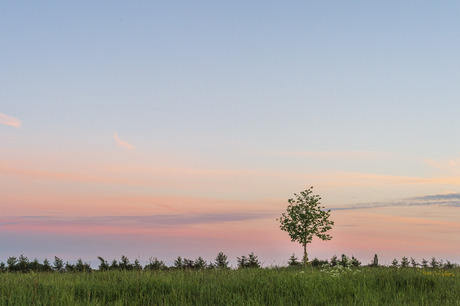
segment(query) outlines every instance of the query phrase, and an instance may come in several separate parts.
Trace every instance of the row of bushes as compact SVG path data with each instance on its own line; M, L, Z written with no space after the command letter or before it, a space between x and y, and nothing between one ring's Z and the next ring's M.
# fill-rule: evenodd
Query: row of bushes
M390 266L397 268L432 268L451 269L459 266L458 265L450 262L449 260L444 261L442 260L437 260L434 256L430 261L423 259L419 264L415 259L411 257L410 260L405 256L399 261L395 258L392 262ZM309 262L311 266L316 267L322 267L327 266L332 267L336 266L351 267L358 267L363 266L361 262L353 256L350 258L343 254L340 259L335 255L329 260L320 260L316 258ZM302 264L293 254L290 258L288 262L288 266L301 266ZM377 253L371 263L366 266L372 267L376 267L380 266Z
M114 270L131 271L135 270L140 271L164 270L173 269L190 269L194 270L205 269L225 269L229 268L229 262L227 257L224 253L220 252L213 262L207 262L201 256L194 260L183 258L179 256L174 262L173 266L169 267L162 261L155 258L150 258L149 262L143 267L138 259L131 263L127 256L121 256L120 261L114 260L110 262L99 256L98 257L99 262L98 271L105 271ZM41 264L36 258L32 261L22 254L18 257L9 257L5 265L4 261L0 263L0 272L61 272L92 272L93 270L88 262L84 262L79 258L75 264L65 262L60 258L56 256L52 265L46 258ZM260 268L261 264L257 256L251 253L247 256L237 257L238 268Z
M149 262L143 267L137 258L132 264L126 256L122 256L119 262L115 259L110 263L100 256L98 258L99 262L98 271L118 270L127 271L146 271L176 269L201 270L202 269L229 269L229 262L227 257L224 253L220 252L213 262L206 262L201 256L194 260L183 258L179 256L174 262L173 266L168 267L164 262L155 258L150 258ZM23 254L18 257L9 257L6 263L0 262L0 272L89 272L93 271L89 263L84 262L79 258L75 264L67 262L56 256L52 265L46 258L41 264L37 259L30 261ZM401 261L394 259L391 265L393 267L410 268L435 268L451 269L459 266L448 261L438 260L433 257L430 262L424 259L419 263L413 258L402 257ZM313 267L333 267L337 266L350 267L362 267L361 262L353 256L350 258L344 254L339 258L335 255L329 260L320 260L315 258L308 264ZM251 268L260 268L261 264L258 258L253 252L246 256L237 257L238 269ZM303 265L294 254L288 260L288 267L299 267ZM379 266L378 257L376 253L372 262L366 266L375 267Z

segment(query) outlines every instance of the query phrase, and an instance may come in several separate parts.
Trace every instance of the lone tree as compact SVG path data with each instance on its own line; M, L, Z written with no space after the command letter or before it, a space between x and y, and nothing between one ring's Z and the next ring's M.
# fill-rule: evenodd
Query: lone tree
M282 214L281 218L277 219L281 222L280 228L285 231L287 231L291 238L291 241L297 241L304 247L304 264L306 267L308 263L307 248L307 244L312 242L314 235L323 240L329 240L333 237L325 233L331 229L334 222L329 220L330 214L330 210L326 210L320 206L321 196L313 194L312 187L310 188L304 191L300 192L300 195L294 194L295 198L288 199L289 204L287 208L287 212Z

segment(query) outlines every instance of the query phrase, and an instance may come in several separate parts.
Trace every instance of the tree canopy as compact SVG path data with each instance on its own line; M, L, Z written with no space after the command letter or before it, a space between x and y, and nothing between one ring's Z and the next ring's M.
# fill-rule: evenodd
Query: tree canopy
M312 187L310 188L297 194L294 194L295 197L288 200L289 204L285 213L279 218L281 230L288 232L293 242L295 241L300 243L304 249L304 262L307 266L308 259L306 247L308 243L312 242L313 237L317 237L323 240L330 240L332 235L325 233L334 226L334 222L329 220L330 214L330 210L326 210L320 204L321 196L313 194Z

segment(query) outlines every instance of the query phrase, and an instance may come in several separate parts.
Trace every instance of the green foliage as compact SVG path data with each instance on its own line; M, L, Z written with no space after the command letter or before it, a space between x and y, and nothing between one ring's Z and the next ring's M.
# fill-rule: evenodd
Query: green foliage
M65 267L65 271L68 272L76 272L75 265L72 264L68 262L66 262Z
M370 265L370 266L374 267L378 267L379 265L378 255L376 254L375 253L373 260Z
M16 271L17 271L18 267L17 266L18 259L15 257L9 257L7 260L7 267L8 265L7 271L11 272Z
M120 270L119 264L117 260L115 259L114 259L111 264L110 266L110 270Z
M0 305L457 305L460 300L460 269L442 272L438 270L375 268L348 269L339 265L329 272L318 269L249 269L175 270L143 272L131 271L110 271L90 273L4 273L0 274Z
M44 272L51 272L52 270L52 268L50 262L49 263L48 259L45 258L43 263L42 270Z
M336 255L333 255L333 256L330 261L330 266L333 267L339 264L339 263L338 259Z
M64 263L62 259L56 256L55 255L55 259L53 265L53 269L57 272L63 272L64 270Z
M237 257L238 268L240 269L249 268L260 268L261 266L257 256L252 252L247 256L249 257L243 256L240 258L241 257Z
M351 260L344 254L341 255L341 259L340 263L342 267L350 267L351 265Z
M121 256L121 260L118 264L118 268L121 270L132 270L133 267L132 266L129 261L128 257L127 257L123 255Z
M347 256L344 254L341 255L341 260L339 261L337 260L337 256L333 255L335 256L331 259L331 262L330 267L340 266L344 268L356 268L361 266L361 262L353 256L352 257L351 259ZM327 260L326 263L327 265Z
M326 265L329 265L328 260L321 260L316 257L310 262L312 263L310 263L312 267L322 267Z
M228 259L227 261L227 256L222 252L220 252L216 257L214 262L214 266L218 269L227 269L229 264Z
M443 268L446 269L453 269L455 266L456 265L452 263L448 260L447 259L446 263Z
M38 259L35 258L33 261L29 261L27 257L22 254L18 258L13 256L7 259L7 266L3 263L0 264L0 272L20 272L24 273L33 272L49 272L54 271L47 259L44 260L43 264L39 263ZM56 257L57 261L55 263L59 269L54 270L60 272L65 272L66 270L62 261L62 260Z
M408 268L409 266L409 262L408 258L404 256L405 257L402 257L400 265L401 268Z
M183 268L188 269L194 269L195 265L195 261L191 259L184 258L183 261Z
M136 258L133 265L133 269L137 271L139 271L143 269L138 258Z
M353 267L359 267L361 266L361 262L356 258L353 255L352 258L350 262Z
M220 251L213 263L209 263L200 256L194 260L178 257L174 262L174 266L169 268L161 261L156 258L150 258L149 263L143 267L137 258L132 265L126 256L122 256L120 262L114 259L110 266L106 260L99 256L100 263L98 268L99 272L110 271L129 271L134 270L139 272L144 271L163 271L171 269L182 270L180 269L193 270L208 270L229 269L227 256ZM64 264L62 259L56 256L52 267L46 258L41 265L36 258L30 262L24 254L17 257L9 257L6 264L0 262L0 272L31 272L35 273L42 272L58 272L62 273L79 272L94 272L88 263L79 258L75 264L67 262ZM334 267L339 266L345 268L357 268L361 267L361 262L353 256L350 258L343 253L339 260L335 254L330 260L321 260L315 257L311 262L312 267L319 267L324 268L325 266ZM238 268L260 268L261 264L257 256L252 252L247 256L237 257ZM437 260L433 257L429 265L433 270L458 268L459 266L449 261ZM390 266L395 267L409 268L410 264L414 269L420 265L411 257L410 263L407 257L403 257L400 263L395 258ZM293 253L288 262L288 267L296 267L302 265ZM378 263L378 259L376 254L373 261L369 266L374 268ZM421 265L424 268L428 268L429 264L424 258Z
M24 273L29 272L29 259L22 254L19 257L18 261L17 266L18 271L20 271Z
M441 263L437 261L435 257L432 257L430 264L430 267L435 269L436 268L437 268L442 265Z
M317 237L323 240L329 240L333 237L325 233L331 229L335 222L329 220L330 214L330 210L326 210L322 207L320 202L321 198L319 195L314 195L312 191L313 187L310 188L302 192L298 195L294 194L295 198L288 199L289 204L285 213L279 218L281 230L288 232L291 239L291 241L300 243L304 249L304 263L307 264L308 260L307 252L306 248L307 244L312 242L313 237Z
M107 261L100 256L97 257L100 262L98 267L99 271L105 271L109 270L110 267Z
M428 261L426 259L422 258L421 265L421 267L426 268L428 267Z
M291 267L297 267L302 265L302 263L298 261L298 258L294 255L296 254L292 254L290 258L289 257L288 266Z
M177 269L198 270L208 268L207 262L200 256L197 259L193 260L185 258L182 259L180 256L174 261L174 268Z
M184 264L182 259L179 255L176 260L174 262L174 266L176 269L180 269L184 268Z
M31 262L29 263L29 267L30 271L36 272L40 272L42 270L42 266L39 262L37 258L36 258Z
M166 270L167 268L163 261L161 261L156 258L151 258L150 257L149 262L144 268L145 271L151 271Z
M196 269L205 269L207 266L207 264L205 260L200 256L194 261L194 265L193 268Z
M89 264L85 262L83 262L81 258L79 258L74 268L76 272L91 272L92 270Z

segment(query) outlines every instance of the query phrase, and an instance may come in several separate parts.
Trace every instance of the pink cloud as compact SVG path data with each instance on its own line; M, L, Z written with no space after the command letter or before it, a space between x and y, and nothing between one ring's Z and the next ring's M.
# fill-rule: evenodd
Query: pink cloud
M5 174L28 178L30 179L53 180L63 181L78 182L101 183L106 183L111 184L116 183L121 184L119 183L125 184L129 183L129 181L116 178L98 176L86 174L73 173L57 172L43 170L27 169L23 169L5 164L6 163L0 163L0 174Z
M113 136L115 141L117 145L117 146L128 149L133 149L134 147L130 144L128 142L124 141L119 138L118 133L115 132Z
M346 211L333 211L331 216L336 223L331 233L333 237L329 246L337 253L352 253L370 261L375 252L383 256L388 264L394 257L400 258L404 256L425 257L433 256L442 257L455 255L459 240L456 234L460 229L460 225L457 221L460 213L459 208L445 207L410 207L388 207Z
M18 128L21 126L21 121L18 119L14 117L10 116L0 113L0 124L6 125Z

